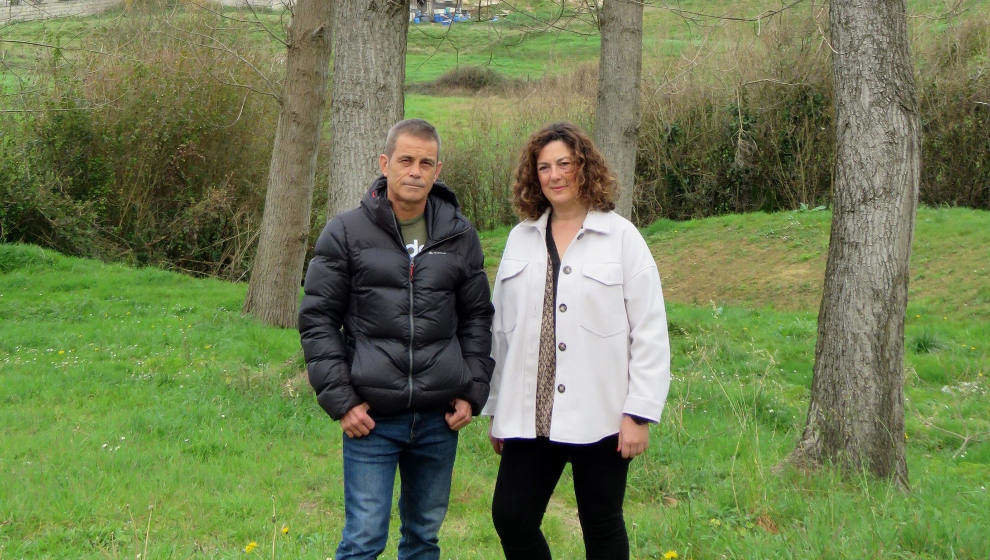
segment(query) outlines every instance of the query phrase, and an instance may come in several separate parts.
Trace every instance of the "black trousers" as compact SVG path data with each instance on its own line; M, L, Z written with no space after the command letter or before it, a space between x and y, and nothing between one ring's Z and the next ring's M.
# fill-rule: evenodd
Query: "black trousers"
M624 560L629 558L629 546L622 511L629 461L616 452L617 434L588 445L553 443L546 438L505 440L492 505L493 520L507 560L549 560L551 555L540 526L550 498L566 463L571 462L579 517L581 524L587 559Z

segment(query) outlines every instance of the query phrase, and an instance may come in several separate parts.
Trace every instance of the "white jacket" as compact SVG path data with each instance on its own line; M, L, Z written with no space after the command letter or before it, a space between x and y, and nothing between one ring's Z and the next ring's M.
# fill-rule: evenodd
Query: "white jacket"
M557 289L556 328L556 381L549 439L566 443L592 443L618 432L623 413L659 421L670 384L670 352L665 311L657 266L643 238L631 223L613 212L589 212L576 237L562 256ZM493 416L492 436L499 438L534 438L538 355L548 254L545 239L549 210L536 220L525 220L510 232L494 285L493 354L496 363L491 383L491 393L482 414Z

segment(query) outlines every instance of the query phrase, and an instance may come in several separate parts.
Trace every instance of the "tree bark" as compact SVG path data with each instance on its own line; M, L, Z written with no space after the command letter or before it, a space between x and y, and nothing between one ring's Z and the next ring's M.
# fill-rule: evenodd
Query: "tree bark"
M335 0L333 33L334 65L331 112L333 135L330 157L328 211L329 217L357 206L372 181L379 173L377 157L383 151L387 130L404 116L403 88L405 69L406 40L408 27L408 2L395 0Z
M281 99L281 109L272 154L265 204L257 249L243 311L268 324L285 327L295 326L297 319L298 296L308 238L316 162L329 72L331 3L324 0L297 0L289 29L285 77Z
M905 0L832 0L830 7L830 31L833 59L837 141L833 180L833 218L819 322L811 395L805 431L791 459L808 467L831 461L853 471L863 468L908 487L908 475L905 459L903 377L904 329L910 251L918 196L920 165L920 119L908 43Z
M627 218L631 217L635 191L635 168L640 116L640 85L642 58L643 4L640 0L606 0L601 10L599 21L601 41L599 79L594 139L616 176L619 192L616 211Z

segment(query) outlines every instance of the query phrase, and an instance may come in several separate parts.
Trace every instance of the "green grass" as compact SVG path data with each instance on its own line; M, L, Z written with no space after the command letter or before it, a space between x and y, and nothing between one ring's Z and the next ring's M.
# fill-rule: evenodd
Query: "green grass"
M31 246L0 244L0 558L132 558L147 547L147 558L270 558L273 529L289 528L275 537L278 558L331 558L343 521L339 428L317 406L306 381L296 331L264 327L239 315L246 286L66 257ZM931 254L923 272L934 279L912 291L906 330L908 464L913 491L906 494L866 476L842 477L830 470L812 474L774 470L794 445L803 424L813 356L816 311L781 292L784 303L685 302L674 289L667 289L675 378L668 404L646 455L632 463L625 509L634 558L656 558L673 549L683 558L987 558L990 552L984 529L990 524L990 416L986 402L990 303L986 269L990 212L923 209L919 214L914 256ZM657 255L686 250L702 239L717 238L728 251L762 242L778 261L795 262L826 243L826 212L731 216L681 223L660 222L643 230ZM445 558L500 558L497 539L487 514L497 463L485 436L487 422L477 420L462 432L450 510L441 538ZM565 474L543 524L556 558L582 557L571 479ZM496 266L508 228L482 233L488 265ZM694 283L716 283L734 272L726 268L715 278L698 275ZM689 262L660 262L663 278ZM387 557L395 555L398 519L394 519ZM253 540L260 546L247 556L242 549Z

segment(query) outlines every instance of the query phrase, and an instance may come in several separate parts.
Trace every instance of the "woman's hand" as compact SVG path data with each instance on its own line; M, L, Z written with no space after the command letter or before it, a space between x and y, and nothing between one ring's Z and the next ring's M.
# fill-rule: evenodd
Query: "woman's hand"
M637 424L632 418L627 415L623 415L618 436L618 445L617 450L623 458L630 459L639 455L645 451L649 443L649 424Z
M488 436L492 447L494 451L497 455L501 455L503 447L503 439L495 438L492 434L492 426L494 423L494 417L492 417Z

